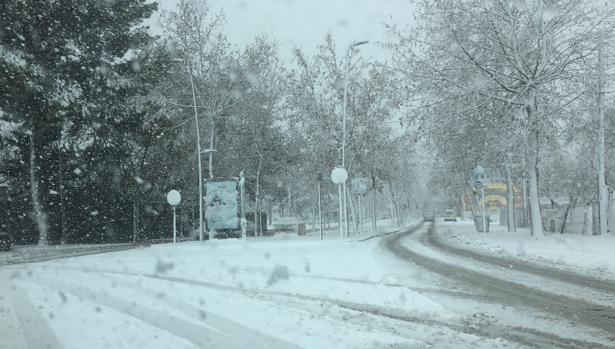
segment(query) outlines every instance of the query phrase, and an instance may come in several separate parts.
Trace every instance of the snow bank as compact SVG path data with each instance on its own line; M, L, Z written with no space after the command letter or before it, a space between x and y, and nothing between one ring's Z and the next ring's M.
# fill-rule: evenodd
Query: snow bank
M520 229L515 233L509 233L505 226L492 225L490 234L478 233L471 221L447 223L439 225L440 235L450 241L461 246L500 256L511 257L547 264L553 267L580 272L587 272L615 280L615 254L612 250L615 246L615 236L588 236L568 234L552 234L541 238L531 237L528 229Z

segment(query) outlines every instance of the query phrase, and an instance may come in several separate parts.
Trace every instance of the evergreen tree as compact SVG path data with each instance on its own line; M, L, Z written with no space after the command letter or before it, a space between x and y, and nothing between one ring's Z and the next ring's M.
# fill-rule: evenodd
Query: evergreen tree
M122 146L108 141L109 135L122 124L125 113L118 113L117 106L139 91L129 79L139 65L137 58L140 51L153 40L140 23L156 9L156 5L139 0L98 1L94 0L20 1L0 2L0 104L4 119L22 125L28 148L22 144L20 156L27 163L32 213L38 227L38 244L47 244L50 239L57 237L63 215L61 175L64 171L61 156L81 156L80 162L87 160L92 169L103 159L95 153L113 154L108 149L118 150ZM19 172L19 179L23 179L27 173ZM84 194L74 193L78 197Z

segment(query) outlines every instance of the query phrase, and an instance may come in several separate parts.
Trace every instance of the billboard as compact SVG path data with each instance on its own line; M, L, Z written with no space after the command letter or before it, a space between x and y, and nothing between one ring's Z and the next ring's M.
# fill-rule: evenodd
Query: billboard
M240 196L237 179L217 179L207 181L205 186L206 192L204 200L205 210L205 219L208 230L218 231L227 230L236 230L240 228Z

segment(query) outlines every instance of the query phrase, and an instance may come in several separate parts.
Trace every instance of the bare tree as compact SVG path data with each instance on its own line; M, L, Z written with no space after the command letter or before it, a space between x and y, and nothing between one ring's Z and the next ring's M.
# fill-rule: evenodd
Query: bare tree
M584 60L595 54L605 30L612 31L610 26L598 27L605 19L613 16L614 11L574 0L545 1L541 0L512 1L496 0L487 2L478 0L463 1L441 0L435 2L423 0L419 17L422 24L409 35L398 34L400 40L397 46L397 62L405 65L408 76L423 82L422 87L429 86L429 103L440 103L439 95L449 99L476 95L485 100L496 100L524 110L526 127L524 138L527 146L529 199L532 234L538 236L544 235L539 202L538 177L541 144L546 130L550 127L551 117L586 91L563 88L585 71ZM550 108L545 108L545 99L553 94L559 97L551 99Z

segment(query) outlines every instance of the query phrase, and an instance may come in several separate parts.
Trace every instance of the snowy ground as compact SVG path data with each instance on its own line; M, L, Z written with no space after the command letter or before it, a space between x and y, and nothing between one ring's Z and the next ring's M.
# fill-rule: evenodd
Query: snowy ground
M491 232L486 234L477 232L472 221L467 220L454 223L444 223L439 229L441 236L456 245L497 256L512 257L533 262L542 263L549 266L583 273L589 273L596 276L615 280L615 236L585 236L578 234L551 234L541 238L530 237L529 229L519 229L514 233L508 233L506 226L491 224Z
M423 348L435 346L441 348L475 347L482 348L510 347L510 343L497 339L486 339L451 329L446 323L464 324L464 317L446 309L423 292L429 289L413 280L414 272L382 248L378 239L348 241L297 239L288 238L265 241L226 240L209 243L183 243L176 245L159 245L148 248L0 268L2 287L0 322L2 348L126 348L283 348L292 347L315 348Z
M556 347L579 347L579 343L597 343L597 349L607 347L595 331L524 308L511 305L499 298L429 271L394 254L389 245L401 237L404 247L429 255L438 254L420 242L427 230L428 224L410 234L368 239L357 236L343 241L334 239L334 232L323 242L315 234L299 237L291 233L257 240L224 240L204 243L188 242L27 264L0 266L0 348L373 348L521 348L548 343L569 343L563 336L572 338L570 344ZM459 262L449 256L443 256L444 261Z

